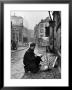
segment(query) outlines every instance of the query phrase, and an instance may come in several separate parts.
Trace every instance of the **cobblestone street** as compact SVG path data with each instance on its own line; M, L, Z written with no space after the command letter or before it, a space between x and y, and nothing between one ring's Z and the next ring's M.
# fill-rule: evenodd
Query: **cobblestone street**
M21 78L24 79L60 79L61 77L61 76L57 68L54 68L54 69L46 71L39 72L36 74L28 73L30 74L26 74Z
M58 69L59 68L53 68L52 70L42 71L37 72L39 73L34 74L30 73L26 74L25 75L23 62L23 58L25 51L29 48L26 47L22 47L24 48L20 48L22 49L14 52L12 50L11 55L11 79L56 79L54 78L60 79L61 77L61 75ZM45 53L45 49L43 48L36 48L35 51L36 55L38 53L42 54Z

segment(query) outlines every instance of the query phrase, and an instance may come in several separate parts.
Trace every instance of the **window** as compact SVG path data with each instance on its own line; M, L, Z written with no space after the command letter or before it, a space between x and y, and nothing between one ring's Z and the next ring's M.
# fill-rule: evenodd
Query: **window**
M40 35L41 39L43 36L44 35Z
M44 26L44 24L42 22L40 25L40 28L43 28Z
M47 38L50 34L50 27L45 27L45 32L46 30L45 34Z
M40 29L40 33L43 33L43 29Z

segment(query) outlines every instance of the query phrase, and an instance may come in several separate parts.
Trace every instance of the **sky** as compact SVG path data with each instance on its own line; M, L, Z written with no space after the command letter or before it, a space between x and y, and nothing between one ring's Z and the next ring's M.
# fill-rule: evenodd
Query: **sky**
M28 10L30 11L11 11L11 16L15 15L16 16L22 16L23 18L23 22L24 26L28 28L29 29L34 30L34 26L40 22L42 18L43 19L44 19L49 16L48 11L39 11L41 10L37 11L32 11Z

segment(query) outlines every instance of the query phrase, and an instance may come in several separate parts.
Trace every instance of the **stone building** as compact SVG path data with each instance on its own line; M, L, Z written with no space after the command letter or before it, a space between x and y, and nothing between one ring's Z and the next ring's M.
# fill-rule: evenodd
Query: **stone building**
M42 20L36 25L34 29L34 33L35 41L37 44L43 46L41 45L46 45L42 43L45 41L43 39L43 37L49 37L49 32L50 34L49 30L50 32L49 24L49 20L50 20L48 16L46 19ZM47 36L47 34L48 34L48 35Z
M39 30L39 24L35 24L37 25L34 27L34 37L35 43L37 43L38 44L39 32L38 28Z
M19 16L11 16L11 40L12 40L18 43L18 44L21 43L22 43L22 35L23 23L23 18Z
M34 30L31 30L25 27L23 27L22 33L23 43L28 43L33 41L34 39Z
M29 42L34 42L34 30L30 29L28 29L28 38Z
M23 26L22 34L23 44L26 43L28 43L28 29L27 28Z
M49 46L50 46L50 49L53 50L53 46L55 50L57 50L57 51L61 51L61 11L53 11L53 14L52 15L53 15L53 20L51 18L49 18L50 16L43 20L41 20L41 22L39 22L39 24L36 25L34 29L35 42L36 41L36 43L37 43L39 44L42 45L42 42L43 42L42 37L49 37L49 44L50 44ZM51 21L51 24L50 21ZM54 22L53 22L54 21Z
M54 48L59 51L61 52L61 11L54 11L53 14L53 20L55 21L54 34Z

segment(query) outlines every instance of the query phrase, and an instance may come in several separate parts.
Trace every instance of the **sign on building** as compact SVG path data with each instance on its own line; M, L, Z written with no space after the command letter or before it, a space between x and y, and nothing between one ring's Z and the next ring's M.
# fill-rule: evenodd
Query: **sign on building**
M42 40L43 38L42 45L43 46L48 46L49 44L49 37L43 37Z

